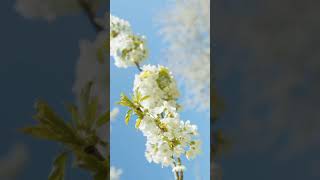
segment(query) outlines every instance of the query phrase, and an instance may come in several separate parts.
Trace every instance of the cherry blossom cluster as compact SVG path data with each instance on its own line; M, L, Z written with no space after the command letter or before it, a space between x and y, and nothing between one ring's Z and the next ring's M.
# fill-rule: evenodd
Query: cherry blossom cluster
M184 155L188 160L195 158L201 151L201 141L196 137L199 135L197 126L188 121L184 121L180 119L179 112L181 108L177 101L180 95L176 82L172 74L167 67L159 65L145 65L140 68L140 63L145 60L148 54L144 37L137 36L132 33L129 22L121 19L114 16L110 15L110 54L115 60L115 66L125 68L129 66L136 65L141 73L135 75L133 90L133 95L131 99L122 93L119 104L130 108L126 113L125 120L128 125L133 113L137 116L136 123L136 128L140 130L147 140L146 145L145 158L151 163L161 164L164 167L172 166L172 170L175 174L176 179L183 180L183 173L186 168L182 164L181 159Z
M164 101L173 106L177 106L176 100L177 100L179 96L179 92L177 88L176 82L173 77L171 73L166 67L160 65L156 66L152 65L143 65L141 73L135 76L133 91L135 94L139 93L143 96L149 96L153 98L148 98L144 100L141 104L146 108L153 111L158 109L162 106Z
M180 119L178 111L179 107L178 103L176 101L179 96L179 92L177 88L175 80L169 70L165 67L159 65L157 66L146 65L142 67L142 72L138 75L135 78L133 91L136 97L139 93L143 97L147 97L141 103L142 109L147 115L143 118L139 127L143 134L143 135L147 137L146 148L146 157L149 162L161 163L163 167L170 165L174 167L175 159L180 158L181 155L185 155L189 159L194 158L200 151L200 141L193 138L198 135L197 126L191 124L189 120L185 122Z
M175 80L168 68L162 66L144 65L140 74L135 76L133 91L133 99L132 101L122 95L120 104L131 107L138 117L136 121L136 128L142 131L143 135L147 138L145 155L148 162L152 162L163 165L162 167L172 166L173 172L182 173L185 169L181 162L181 157L185 155L188 160L195 158L200 152L201 141L195 138L199 135L198 133L197 126L190 123L190 121L185 121L181 120L178 112L180 107L177 101L179 94Z
M116 66L120 68L126 68L129 66L134 66L142 62L147 59L148 55L148 51L146 45L146 41L144 36L135 35L131 30L130 23L110 14L110 55L114 58Z

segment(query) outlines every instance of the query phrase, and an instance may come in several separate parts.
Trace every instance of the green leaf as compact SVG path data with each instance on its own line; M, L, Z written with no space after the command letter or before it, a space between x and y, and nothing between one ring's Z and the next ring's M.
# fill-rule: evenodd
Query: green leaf
M86 121L87 127L90 129L94 124L96 119L97 119L96 115L97 117L98 105L98 98L96 97L91 97L93 98L89 100L89 104L88 104L86 112Z
M76 164L80 167L87 170L94 172L100 172L107 171L107 164L103 163L105 162L98 159L98 158L90 154L88 154L82 151L76 151L75 149L76 159Z
M51 130L58 134L62 134L66 136L73 137L75 137L75 135L74 131L70 125L71 124L68 124L54 112L48 104L42 101L37 101L36 104L37 113L35 116L36 119L43 125L47 127Z
M51 172L48 178L48 180L64 180L65 172L65 168L67 160L67 153L65 152L57 156L53 163L53 167Z
M132 109L128 110L125 117L125 122L127 126L129 122L131 117L132 111Z
M108 170L103 171L105 172L99 172L93 175L95 176L94 177L93 176L94 180L107 180L109 176L108 174Z
M59 134L53 131L46 127L40 125L36 125L38 126L28 127L21 129L23 133L30 135L37 138L42 139L48 140L55 141L68 144L81 145L83 142L80 140L74 137L66 136L62 134Z
M156 81L160 89L163 89L169 85L167 84L170 84L172 80L171 79L170 74L168 70L169 69L163 68L161 69L160 70L158 75L158 79L157 77Z
M140 118L139 117L136 121L135 127L138 129L141 123L142 119Z
M110 119L110 112L108 112L110 111L106 112L99 117L97 121L97 126L100 127L103 125L108 123Z
M133 101L136 103L139 103L142 95L141 95L140 91L137 90L136 89L133 97Z
M102 64L104 63L104 51L105 53L104 48L98 48L97 53L97 58L99 63Z
M150 96L147 95L147 96L142 97L140 100L140 102L141 102L149 98Z
M98 109L99 105L99 101L98 97L94 96L91 95L91 91L93 86L93 82L91 81L89 81L86 85L81 91L80 100L81 98L80 111L82 116L84 116L83 120L84 120L82 124L82 128L87 130L91 130L92 128L96 123L98 117L97 116Z
M81 111L84 111L85 112L88 108L90 97L91 90L93 85L93 83L94 82L90 81L84 86L85 87L81 89L80 96L80 105Z
M121 94L120 99L121 100L117 103L123 106L132 107L130 108L135 108L135 107L134 103L126 96L127 95Z
M143 119L144 115L144 114L139 108L135 108L134 111L135 113L139 118Z
M96 180L105 180L110 179L109 168L110 170L109 161L107 158L106 160L97 162L100 165L96 168L98 169L94 169L91 171L96 172L93 175L93 179Z
M60 139L56 134L45 127L37 126L33 126L35 127L27 127L22 129L22 131L23 133L31 135L37 138L51 140L55 141L59 141Z
M73 123L77 128L80 124L81 120L78 110L78 109L75 105L68 103L65 104L66 108L71 115L71 118Z
M33 127L35 128L28 128L24 130L26 134L27 133L39 138L52 140L61 142L75 145L79 145L83 144L83 140L79 137L75 129L73 129L70 123L66 122L56 114L46 102L39 100L37 101L36 102L35 107L37 111L37 113L34 117L35 119L39 121L40 125Z

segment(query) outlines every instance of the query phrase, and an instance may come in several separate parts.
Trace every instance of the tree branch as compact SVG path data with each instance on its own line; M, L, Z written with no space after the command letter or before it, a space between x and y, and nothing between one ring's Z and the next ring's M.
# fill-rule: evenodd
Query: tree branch
M102 161L106 160L105 159L103 156L98 150L95 146L89 146L87 147L86 147L84 151L88 154L90 154L94 156L98 159Z
M103 31L105 28L99 24L95 21L96 15L91 6L90 1L86 0L78 0L78 2L81 7L85 13L88 19L91 24L95 29L97 33ZM90 146L85 149L85 151L86 153L91 154L98 158L99 160L104 161L105 159L101 153L99 152L95 146ZM108 157L108 154L107 155Z
M89 21L94 27L97 33L98 32L102 31L105 29L95 21L96 15L92 10L92 8L89 2L90 1L82 0L78 0L78 2L79 4L86 14L89 20Z

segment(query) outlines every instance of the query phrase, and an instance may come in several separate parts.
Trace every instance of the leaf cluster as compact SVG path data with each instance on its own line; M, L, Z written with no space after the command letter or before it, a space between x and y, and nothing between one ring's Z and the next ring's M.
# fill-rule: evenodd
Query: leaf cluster
M74 162L75 166L92 172L93 176L95 180L105 180L109 175L109 156L105 159L96 148L97 145L108 146L108 143L101 140L97 134L97 129L109 122L110 112L98 113L98 99L90 95L92 86L92 82L89 82L84 88L81 93L81 102L79 106L71 104L67 104L66 107L71 117L71 121L66 121L54 112L54 110L45 102L39 99L35 104L36 113L33 118L37 121L37 124L32 126L26 127L22 129L23 132L37 138L56 142L63 145L64 149L56 158L53 163L53 167L48 179L51 180L63 180L65 175L65 168L68 157L72 155L74 158Z
M121 105L129 108L125 116L125 123L128 125L129 122L133 113L138 117L136 121L135 127L138 128L139 128L140 125L142 120L144 117L146 112L142 110L143 108L141 104L141 102L149 98L149 96L142 96L140 92L138 91L136 91L132 98L133 99L131 99L124 94L122 93L120 97L120 101L117 103Z

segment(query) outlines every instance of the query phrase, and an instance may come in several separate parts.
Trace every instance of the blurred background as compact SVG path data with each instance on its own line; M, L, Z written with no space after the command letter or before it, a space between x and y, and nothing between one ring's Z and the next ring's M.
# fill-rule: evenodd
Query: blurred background
M0 179L7 180L47 179L48 175L51 171L52 163L56 155L62 149L55 143L36 139L21 133L18 129L37 123L31 118L35 113L34 104L35 100L39 98L47 101L54 109L58 113L65 118L69 119L69 114L65 113L64 102L75 102L74 94L72 90L75 79L76 66L77 62L80 57L80 40L85 39L93 41L96 35L95 29L92 27L84 13L77 11L71 11L73 12L49 10L47 5L51 2L27 0L19 0L15 1L3 1L1 7L1 21L4 23L1 29L1 63L0 68L1 96L1 107L0 111L2 124L0 134L0 141L2 142L0 146ZM86 180L91 178L87 173L68 166L68 172L65 179L81 179ZM55 7L64 7L63 2L53 1L57 3Z
M216 64L215 70L218 90L223 99L225 106L218 123L226 136L230 138L232 148L222 156L222 163L223 179L240 179L252 180L256 179L263 180L272 179L315 180L320 178L319 138L320 123L319 118L320 114L319 93L320 62L319 57L319 30L320 26L319 15L319 1L309 0L304 1L276 0L261 1L245 0L236 1L230 0L216 0L211 11L213 15L212 24L214 40L212 42L213 52L213 58Z

